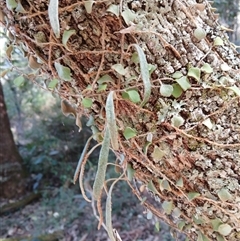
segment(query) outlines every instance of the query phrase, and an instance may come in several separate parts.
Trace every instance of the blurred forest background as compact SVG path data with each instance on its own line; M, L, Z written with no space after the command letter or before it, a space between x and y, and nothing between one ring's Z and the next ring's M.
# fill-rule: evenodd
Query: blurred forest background
M42 86L43 77L39 76L34 83L19 78L19 72L32 73L36 71L27 66L27 59L19 49L15 48L10 51L8 47L8 36L1 28L0 39L0 48L1 54L0 61L1 83L3 87L4 97L15 143L22 158L25 175L24 179L25 185L24 194L18 197L0 198L1 214L0 240L7 238L17 238L11 240L71 240L75 241L94 240L107 240L107 235L103 229L97 231L97 221L93 214L91 204L85 202L81 195L78 185L73 186L72 179L81 152L88 138L91 134L91 130L85 127L87 120L83 119L83 129L80 133L73 117L67 117L62 114L60 104L60 99L50 91L46 91L46 87ZM119 183L115 188L113 200L113 217L114 225L119 231L124 241L132 240L157 241L185 240L184 235L178 235L178 239L174 238L169 227L153 217L147 217L144 210L125 183ZM229 39L237 45L240 45L240 0L215 0L214 4L220 14L221 24L226 27L235 30L229 33ZM85 173L85 184L92 183L96 170L96 165L98 158L98 149L91 156L87 164L87 169ZM33 198L34 202L26 206L6 208L33 192L38 194ZM112 167L107 175L114 176L115 171ZM111 161L115 162L113 155ZM26 239L27 235L32 238ZM1 138L1 142L6 141Z

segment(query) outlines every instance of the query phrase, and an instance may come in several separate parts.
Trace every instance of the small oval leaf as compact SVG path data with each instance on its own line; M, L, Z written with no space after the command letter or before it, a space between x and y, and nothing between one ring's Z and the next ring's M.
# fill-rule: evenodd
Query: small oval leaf
M161 160L166 154L164 150L163 150L157 146L154 146L154 150L152 154L153 155L151 155L155 162L157 162Z
M85 8L87 13L90 14L91 14L92 10L92 8L94 1L84 1L84 6Z
M124 136L127 140L137 135L137 131L129 127L127 127L124 131L123 136L124 134Z
M174 115L171 119L171 121L172 125L178 128L183 125L185 120L180 116L178 115Z
M107 75L103 75L100 79L98 79L97 83L100 84L109 83L107 82L112 82L113 81L112 77L106 74Z
M54 65L60 78L67 81L71 80L71 76L70 75L71 73L70 68L64 66L56 62L55 61Z
M48 88L52 90L56 87L58 83L58 79L54 78L56 79L51 80L48 85Z
M208 74L211 74L213 72L213 68L207 63L204 63L204 64L201 68L202 71Z
M216 37L214 40L214 46L220 46L224 45L223 41L220 37Z
M201 40L205 38L206 36L206 31L205 30L201 28L197 28L196 30L195 28L194 35L198 40Z
M83 98L82 103L82 105L86 108L91 108L91 107L93 103L92 99L90 98Z
M189 199L191 201L196 198L200 196L200 194L196 192L191 192L187 194L187 196Z
M15 85L18 87L22 86L25 80L23 76L18 76L20 77L15 78L13 82L14 82L14 86Z
M222 223L222 221L220 219L216 218L217 219L212 219L211 222L212 226L214 231L217 231L219 227Z
M232 227L230 225L226 224L221 224L218 228L218 232L222 235L224 236L228 236L231 232L232 231Z
M173 86L171 85L166 84L162 84L160 88L160 92L162 96L166 97L170 97L172 94L173 90Z
M191 85L187 77L185 76L181 77L180 79L176 79L176 81L181 87L184 91L185 91L190 88L191 88Z
M162 192L164 190L171 191L171 187L167 179L166 181L165 179L163 180L159 179L158 183L159 181L159 187Z
M107 11L112 13L118 17L119 15L119 5L112 4L108 7Z
M141 101L139 93L135 90L128 90L127 93L129 97L130 100L134 103L139 103Z
M125 70L124 67L121 65L123 64L115 64L114 66L113 64L111 68L115 70L118 74L123 75L125 75L127 72L126 68Z
M127 9L121 13L122 16L124 20L127 25L130 25L131 22L133 22L137 15L130 10L131 9Z
M164 210L167 215L170 215L173 209L173 202L171 201L164 201L162 204L162 206Z
M198 81L200 81L201 70L200 69L195 67L191 67L190 69L189 67L188 74L187 75L191 77L192 77Z
M67 46L67 43L69 39L72 35L76 34L76 31L74 30L65 30L62 37L62 42L65 48L69 50Z
M232 199L232 195L230 194L228 190L223 188L223 189L220 190L217 194L221 201L225 202L229 200L230 199Z
M172 95L176 98L180 97L182 95L183 91L179 84L176 83L171 86L173 86L173 90Z
M178 79L182 77L183 75L180 71L176 71L172 76L174 79Z

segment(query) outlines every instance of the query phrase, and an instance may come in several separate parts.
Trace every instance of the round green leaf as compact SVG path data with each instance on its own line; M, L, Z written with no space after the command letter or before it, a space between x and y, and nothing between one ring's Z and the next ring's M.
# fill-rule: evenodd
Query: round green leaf
M126 68L125 70L124 67L121 65L123 64L116 64L111 67L111 68L115 70L118 74L123 75L125 75L127 72Z
M212 219L211 222L212 226L214 231L217 231L219 227L222 223L222 221L220 219L216 218L217 219Z
M172 125L178 128L184 124L184 119L180 116L178 116L176 115L172 117L171 121Z
M91 0L89 1L84 1L84 6L86 10L87 13L90 14L91 14L92 10L92 6L94 2L95 1Z
M100 84L98 87L98 91L97 89L98 92L106 90L107 86L107 84Z
M118 17L119 15L119 5L117 5L113 4L109 6L107 10L107 11L112 13Z
M173 202L171 201L164 201L162 204L162 206L164 210L167 215L170 215L173 209Z
M218 196L221 200L222 201L224 202L230 199L232 199L232 195L228 192L228 190L223 188L223 189L220 190L217 194Z
M57 85L58 83L58 79L54 79L50 81L48 85L49 90L50 89L54 89Z
M165 180L158 179L160 180L158 181L159 183L160 190L163 191L164 190L171 191L171 188L169 183L168 180L163 179Z
M151 75L157 68L155 65L149 64L148 65L149 75Z
M176 98L180 97L182 95L183 91L179 84L176 83L171 86L173 86L173 90L172 95Z
M137 135L137 131L129 127L127 127L124 131L123 136L124 134L124 136L127 140Z
M187 89L191 88L191 84L189 82L187 77L185 76L181 77L180 79L176 79L176 81L181 87L184 91L189 90Z
M69 68L62 65L56 62L54 64L58 74L60 78L67 81L71 80L70 72L71 74L71 72Z
M206 36L206 31L205 30L201 28L197 28L196 30L195 28L194 35L198 40L201 40L205 38Z
M190 201L191 201L197 197L201 196L200 195L199 193L195 192L191 192L187 194L188 197Z
M121 13L122 16L126 24L129 25L131 21L132 22L133 22L137 15L138 14L133 13L130 9L127 8L126 10Z
M171 76L175 79L177 79L182 77L184 75L179 71L177 71Z
M88 98L83 98L82 103L85 108L91 108L93 102L92 99Z
M170 97L172 95L173 91L173 86L171 85L166 84L162 84L160 88L160 92L162 96L166 97Z
M226 224L222 224L218 227L218 231L221 235L226 236L230 234L232 230L232 227L230 225Z
M137 52L134 52L132 55L131 60L133 63L138 64L139 62L139 57Z
M220 37L216 37L214 40L214 46L222 46L224 44L222 39Z
M141 101L139 93L135 90L128 90L127 93L129 97L130 100L135 103L139 103Z
M207 63L204 63L204 64L201 68L202 71L209 74L213 72L213 68Z
M172 216L176 218L179 218L181 215L181 210L177 207L175 207L172 212Z
M13 84L19 87L22 85L23 85L23 84L25 80L23 76L18 76L20 77L15 78L13 82L15 83Z
M111 78L112 77L107 74L105 75L104 75L99 79L98 79L97 83L100 84L111 82L114 80Z
M127 92L122 92L122 98L126 100L130 100L129 96Z
M160 148L158 146L154 146L154 150L152 154L152 156L155 162L156 161L160 161L165 155L166 154L165 151L164 151Z
M183 221L179 221L177 225L180 231L181 230L184 228L185 224L185 222Z
M200 81L201 70L200 69L195 67L191 67L190 69L189 67L188 74L187 75L191 77L192 77L198 81Z

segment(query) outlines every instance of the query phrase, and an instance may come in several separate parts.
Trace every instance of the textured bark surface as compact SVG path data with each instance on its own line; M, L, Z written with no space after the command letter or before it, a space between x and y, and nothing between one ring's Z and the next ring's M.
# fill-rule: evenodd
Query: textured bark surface
M105 105L107 96L110 90L114 91L116 96L114 102L116 119L118 127L118 140L120 148L116 155L124 154L126 160L121 164L125 170L127 161L133 167L138 184L132 188L134 192L141 200L145 196L137 188L139 183L147 186L155 198L154 206L149 198L143 203L146 207L173 227L181 229L193 240L229 240L234 241L240 239L240 121L240 99L238 91L240 86L240 65L239 54L231 43L217 21L217 17L211 10L210 4L205 0L119 1L95 1L91 13L86 12L84 2L63 0L59 2L59 18L61 37L66 29L76 30L67 43L67 47L62 44L61 38L56 38L49 23L48 14L48 1L35 1L21 1L26 12L18 13L8 10L3 2L0 7L8 20L8 29L16 38L16 43L23 43L22 48L32 56L37 57L43 62L39 73L47 73L49 82L53 77L58 78L54 63L59 63L71 69L71 81L60 80L56 90L62 98L66 99L77 107L77 112L94 119L93 130L97 130L104 135L105 121ZM130 88L135 88L143 100L146 89L141 78L141 68L135 57L135 49L131 44L138 44L146 55L148 63L154 70L151 74L151 95L148 101L143 107L122 97L122 93ZM177 80L173 76L180 73L188 79L190 87L178 97L163 97L160 92L160 87L167 84L176 86ZM137 135L127 141L123 134L127 127L135 129ZM106 74L108 75L106 90L99 91L100 82L98 80ZM90 98L93 102L91 108L83 108L82 98ZM199 28L205 30L206 36L198 40L194 31ZM111 67L119 63L124 69L122 73ZM189 71L193 67L198 69L199 76L192 75ZM110 11L115 5L119 7L119 16ZM165 205L172 205L170 215L166 214ZM213 71L205 71L203 67L206 63L210 65ZM178 116L182 122L179 126L175 122ZM221 45L215 44L219 37L222 41Z
M22 159L19 153L15 144L11 130L5 103L4 98L2 85L0 81L0 132L1 130L0 139L0 182L1 186L0 191L0 197L5 198L10 198L17 197L23 194L25 190L25 186L23 178Z

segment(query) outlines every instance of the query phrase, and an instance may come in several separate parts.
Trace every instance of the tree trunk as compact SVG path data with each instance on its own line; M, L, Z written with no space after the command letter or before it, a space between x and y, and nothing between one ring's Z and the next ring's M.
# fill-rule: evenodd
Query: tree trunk
M10 124L8 116L4 99L3 90L1 82L0 83L0 128L1 132L0 139L0 159L1 181L0 197L5 198L14 198L18 197L24 193L25 189L25 184L23 179L24 175L22 164L22 159L15 144L12 133L10 128Z
M97 130L104 136L105 130L110 128L110 136L115 132L115 138L111 137L111 144L117 156L123 154L126 160L121 164L125 171L127 162L135 171L134 177L139 181L135 187L129 184L139 199L143 199L145 194L138 191L137 185L141 182L156 198L154 205L148 196L144 204L150 211L163 219L173 227L181 230L193 240L226 240L237 241L240 237L240 210L239 206L240 184L240 88L240 65L239 54L230 42L207 1L203 0L120 1L114 0L89 2L64 0L59 2L59 6L52 4L48 5L48 1L22 1L25 12L17 13L8 9L2 3L2 9L8 20L8 28L29 54L29 65L33 60L33 56L42 60L41 72L47 73L49 82L53 77L59 79L56 91L63 98L76 105L77 112L94 119L93 130ZM115 114L111 105L106 105L107 95L110 101L114 91L114 100ZM119 129L114 130L115 120ZM68 33L70 38L65 38Z

